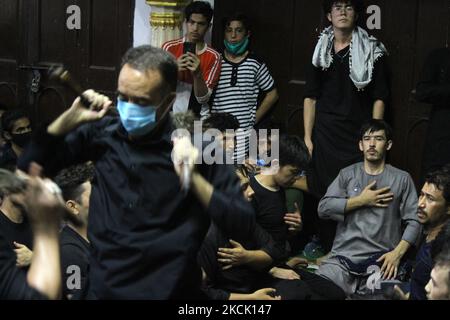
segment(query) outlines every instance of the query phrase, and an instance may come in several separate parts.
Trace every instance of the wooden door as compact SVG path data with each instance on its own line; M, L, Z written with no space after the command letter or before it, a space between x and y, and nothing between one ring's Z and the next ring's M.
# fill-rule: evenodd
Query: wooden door
M115 95L117 78L120 66L121 55L132 45L132 31L134 8L134 0L0 0L0 30L1 42L8 44L0 49L0 100L9 105L18 105L29 108L35 123L50 121L70 106L75 96L72 92L56 83L49 81L47 73L48 67L55 64L63 64L74 76L84 88L93 88L112 97ZM67 12L68 7L73 5L79 8L80 28L68 29L67 22L74 12ZM35 84L40 77L39 86Z

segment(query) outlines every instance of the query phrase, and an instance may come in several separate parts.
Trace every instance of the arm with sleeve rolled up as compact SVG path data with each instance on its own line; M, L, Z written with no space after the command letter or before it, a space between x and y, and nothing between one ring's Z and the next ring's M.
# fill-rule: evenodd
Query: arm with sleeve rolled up
M248 250L239 243L233 240L229 240L233 248L219 248L219 257L223 259L218 261L230 267L244 264L256 270L263 271L267 271L274 265L282 261L287 257L284 248L279 248L269 233L256 222L254 228L247 236L255 244L256 250Z
M273 89L269 91L266 93L264 98L259 107L257 108L255 124L256 122L256 125L275 104L278 101L279 97L278 92L276 88L273 88Z
M193 84L194 94L198 103L203 105L208 103L214 88L218 81L220 73L221 65L220 59L216 59L210 63L205 70L207 70L206 74L202 71L201 62L199 57L191 53L187 53L186 56L187 63L186 66L189 71L190 69L193 79Z
M385 105L384 101L380 100L376 100L373 105L373 109L372 118L382 120L384 117Z
M245 265L250 267L256 270L262 270L270 266L273 261L271 257L263 250L251 250L247 249L240 243L231 239L229 241L232 247L230 248L228 247L218 248L218 262L221 263L223 271L236 266Z
M316 101L318 100L311 98L305 98L304 101L304 109L303 113L304 117L304 141L310 153L311 156L313 151L312 135L315 119L316 105Z
M196 99L200 104L206 104L211 96L212 92L213 91L209 88L208 88L203 78L203 76L201 70L199 70L198 73L193 73L194 85L193 83L194 92Z
M276 290L272 288L265 288L257 290L252 293L235 293L229 292L224 290L211 287L207 287L204 291L210 299L215 300L279 300L282 298L279 296L273 296Z

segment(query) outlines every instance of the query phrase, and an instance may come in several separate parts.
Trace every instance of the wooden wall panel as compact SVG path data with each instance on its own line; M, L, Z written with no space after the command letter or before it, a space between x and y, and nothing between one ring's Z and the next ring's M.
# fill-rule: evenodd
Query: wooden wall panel
M416 103L411 93L417 82L419 72L426 56L432 49L444 46L449 41L450 11L450 0L372 0L365 3L378 5L381 9L381 30L369 30L369 33L375 36L385 44L390 54L388 58L392 96L386 112L386 119L393 125L395 144L389 156L389 160L392 164L409 171L417 183L419 179L422 153L430 106ZM255 21L252 47L264 56L276 80L280 95L280 100L275 111L275 118L288 125L288 132L303 135L302 102L306 66L310 63L313 50L318 37L326 22L321 10L322 1L290 0L268 1L243 1L215 0L215 19L220 20L225 14L235 11L244 11ZM213 43L220 45L223 38L222 30L213 30ZM366 24L367 14L359 22Z

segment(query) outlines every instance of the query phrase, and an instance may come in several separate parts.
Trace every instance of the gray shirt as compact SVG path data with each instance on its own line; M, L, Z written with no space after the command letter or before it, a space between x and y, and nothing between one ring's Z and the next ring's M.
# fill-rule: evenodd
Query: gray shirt
M331 219L338 222L337 230L332 250L332 256L337 255L345 256L355 263L361 262L373 255L384 251L390 251L396 247L401 240L405 240L411 244L415 243L421 231L421 226L416 216L418 202L416 190L409 174L388 164L380 175L368 175L364 169L364 164L361 162L345 168L341 170L338 176L329 187L326 194L320 201L318 211L320 217L324 219ZM367 185L376 180L375 190L389 186L395 197L387 208L369 207L363 207L348 213L344 213L348 199L359 195Z

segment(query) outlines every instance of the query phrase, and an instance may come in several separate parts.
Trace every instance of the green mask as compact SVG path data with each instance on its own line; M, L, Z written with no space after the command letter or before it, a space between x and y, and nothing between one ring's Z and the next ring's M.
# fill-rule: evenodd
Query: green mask
M237 56L241 55L247 50L249 42L249 38L248 36L240 42L235 44L233 44L231 43L226 40L224 40L225 49L230 53Z

